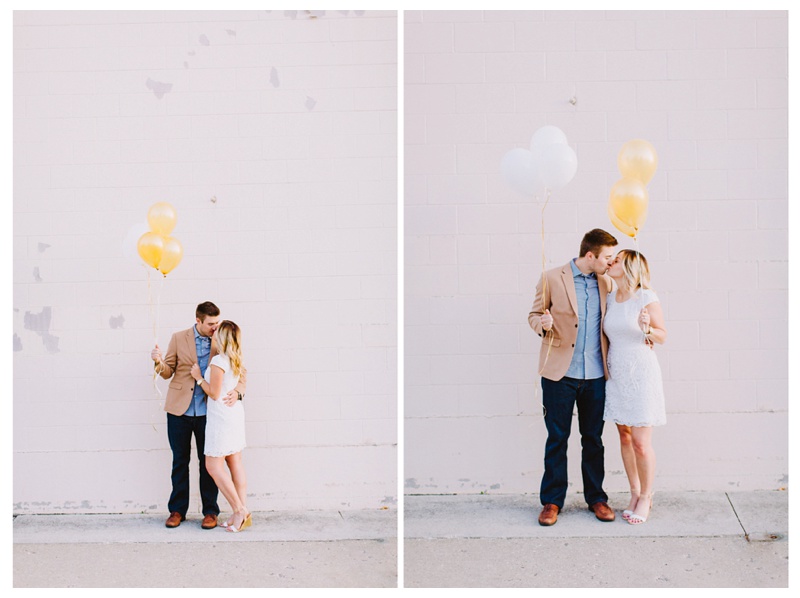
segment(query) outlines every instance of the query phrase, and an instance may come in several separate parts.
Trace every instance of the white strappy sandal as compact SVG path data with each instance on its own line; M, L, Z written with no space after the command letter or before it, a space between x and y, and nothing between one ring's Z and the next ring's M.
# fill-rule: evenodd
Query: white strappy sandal
M632 512L626 520L629 524L634 525L642 524L646 522L649 516L653 506L653 496L654 495L650 494L649 499L649 506L647 515L640 515Z

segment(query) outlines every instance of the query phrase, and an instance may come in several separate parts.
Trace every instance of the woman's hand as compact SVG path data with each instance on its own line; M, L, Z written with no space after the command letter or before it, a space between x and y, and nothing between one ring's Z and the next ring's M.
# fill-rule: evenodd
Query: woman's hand
M191 371L191 375L195 380L197 382L202 378L201 371L198 364L196 363L192 365Z
M650 328L650 314L648 313L647 308L643 308L639 315L639 325L643 332L647 333Z

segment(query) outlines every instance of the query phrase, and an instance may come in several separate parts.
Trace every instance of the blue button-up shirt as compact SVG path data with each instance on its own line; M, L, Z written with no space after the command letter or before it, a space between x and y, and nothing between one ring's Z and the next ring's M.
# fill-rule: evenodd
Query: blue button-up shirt
M571 264L578 307L578 313L579 319L577 337L571 363L565 375L570 378L581 379L591 379L602 378L604 374L601 345L601 310L597 276L593 273L586 275L581 272L573 260Z
M208 364L211 345L211 338L200 335L195 325L194 330L194 335L198 361L197 362L204 377ZM193 393L192 401L189 406L185 414L189 416L205 416L207 412L206 396L199 384L196 384Z

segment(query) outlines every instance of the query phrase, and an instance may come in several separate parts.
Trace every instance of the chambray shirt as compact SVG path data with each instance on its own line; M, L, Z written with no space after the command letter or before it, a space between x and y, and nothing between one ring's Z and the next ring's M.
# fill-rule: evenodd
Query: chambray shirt
M211 345L211 338L200 335L195 325L194 330L194 335L198 361L198 364L201 370L201 374L204 376L208 365ZM207 412L206 396L199 384L196 384L193 393L192 401L189 406L185 414L189 416L205 416Z
M601 344L601 310L598 283L596 275L592 273L585 275L579 270L573 258L571 265L578 307L578 313L579 319L577 337L571 363L565 375L571 378L588 380L604 377Z

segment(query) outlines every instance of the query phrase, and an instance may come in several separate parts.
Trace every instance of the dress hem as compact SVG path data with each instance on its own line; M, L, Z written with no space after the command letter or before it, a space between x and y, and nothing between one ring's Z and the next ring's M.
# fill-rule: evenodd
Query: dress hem
M230 452L226 452L222 454L218 454L204 453L204 456L219 457L223 457L230 456L237 453L242 452L242 450L247 447L243 447L241 448Z
M661 426L666 425L666 421L658 423L629 423L625 421L621 421L615 418L605 418L604 416L604 421L608 422L612 422L619 425L623 425L631 427L657 427Z

